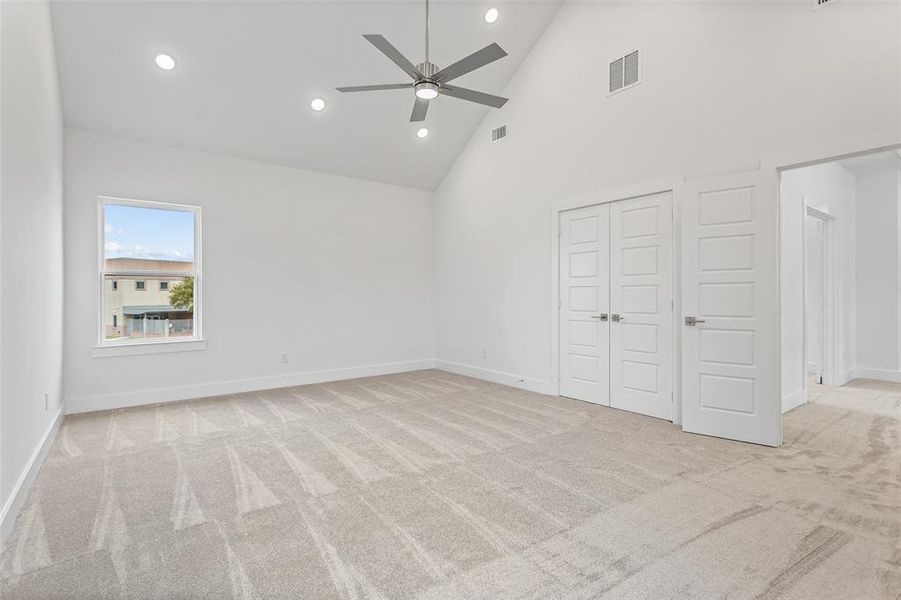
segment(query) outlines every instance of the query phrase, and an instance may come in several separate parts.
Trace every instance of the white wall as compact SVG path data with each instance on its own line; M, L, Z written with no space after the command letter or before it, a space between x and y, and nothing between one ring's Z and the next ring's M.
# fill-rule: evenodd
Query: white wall
M401 370L431 365L434 349L432 298L432 196L429 192L327 175L137 142L83 131L67 130L65 148L66 316L65 371L69 412L340 378L364 373ZM208 348L202 351L152 355L92 358L97 335L97 195L201 205L203 212L203 326ZM289 355L289 364L280 364L283 352Z
M0 324L2 339L0 346L0 507L0 544L9 532L24 494L15 493L27 487L29 466L36 461L41 442L55 422L61 405L63 276L62 121L50 17L46 2L0 2L0 31L2 63L0 142Z
M899 187L899 169L879 169L856 171L856 254L857 258L856 281L856 333L857 369L868 371L857 375L868 377L889 377L901 380L899 348L899 268Z
M835 217L837 270L838 362L838 373L842 383L851 378L856 364L856 238L857 234L856 217L855 176L836 161L785 171L782 175L781 189L782 233L781 273L782 279L782 367L783 401L790 403L785 408L791 408L792 398L804 388L805 367L802 356L804 345L804 308L803 304L804 282L803 278L805 206L811 206ZM807 314L813 314L812 298L808 298Z
M637 2L569 2L564 5L504 92L512 101L488 115L436 193L437 364L507 381L525 379L524 386L553 390L551 249L551 203L579 194L673 176L692 176L755 169L762 157L787 149L806 148L852 140L875 147L897 139L899 132L899 4L848 0L814 12L808 2L751 3ZM641 85L614 96L606 96L607 61L639 46L643 56ZM497 144L488 144L489 129L507 123L510 137Z

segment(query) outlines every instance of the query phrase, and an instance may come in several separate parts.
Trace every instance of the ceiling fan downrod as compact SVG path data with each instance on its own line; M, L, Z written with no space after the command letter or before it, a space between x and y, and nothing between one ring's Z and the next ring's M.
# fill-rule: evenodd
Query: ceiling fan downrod
M425 62L415 65L424 78L416 82L417 84L424 83L429 83L434 85L436 90L439 87L433 77L439 70L438 66L430 62L430 39L429 35L430 23L429 0L425 0Z

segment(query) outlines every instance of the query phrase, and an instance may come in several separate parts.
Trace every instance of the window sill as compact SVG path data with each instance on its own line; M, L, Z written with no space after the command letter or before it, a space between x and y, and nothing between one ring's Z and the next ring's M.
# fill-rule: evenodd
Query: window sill
M92 356L96 358L150 354L173 353L178 352L201 351L206 349L206 340L192 338L190 339L173 341L173 340L146 342L139 342L101 345L93 347Z

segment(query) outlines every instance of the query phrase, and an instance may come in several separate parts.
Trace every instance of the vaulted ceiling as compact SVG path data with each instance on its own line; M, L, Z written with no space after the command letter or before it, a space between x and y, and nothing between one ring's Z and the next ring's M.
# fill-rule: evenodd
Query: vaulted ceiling
M142 2L138 1L54 2L52 14L65 123L67 127L88 129L181 147L342 175L434 190L489 109L445 96L433 101L425 125L431 132L427 140L416 139L415 132L421 125L408 123L414 97L411 89L340 95L334 86L406 82L408 77L361 36L367 33L381 33L416 64L424 58L424 1L330 1L322 2L253 1L243 2ZM462 86L498 95L559 8L560 0L498 2L436 1L431 4L431 61L443 67L495 41L508 52L508 56L456 81ZM177 67L169 72L157 68L153 58L161 51L175 56ZM491 26L481 18L488 7L498 7L501 17ZM325 112L312 112L309 102L316 96L328 101Z

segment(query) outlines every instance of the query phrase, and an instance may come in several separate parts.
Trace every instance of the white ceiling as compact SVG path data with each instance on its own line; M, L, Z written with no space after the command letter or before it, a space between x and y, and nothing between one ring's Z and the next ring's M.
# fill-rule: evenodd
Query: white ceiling
M876 171L880 171L901 168L901 150L890 150L886 151L870 153L839 160L839 164L857 175L871 173Z
M54 2L52 14L65 122L68 127L88 129L221 154L349 176L428 189L435 189L489 108L447 97L432 102L425 125L433 132L425 142L415 138L419 125L408 123L414 97L408 90L345 94L334 91L334 86L406 82L408 77L361 36L365 33L381 33L415 64L424 59L424 1L344 1L321 2L134 2L130 1ZM508 56L458 80L459 85L498 95L560 6L560 0L477 2L443 0L431 5L431 61L443 67L495 41L508 52ZM154 56L163 51L176 57L177 67L167 73L154 66ZM481 19L489 5L500 8L499 21L490 27ZM308 102L317 95L326 99L329 107L322 113L311 112Z

